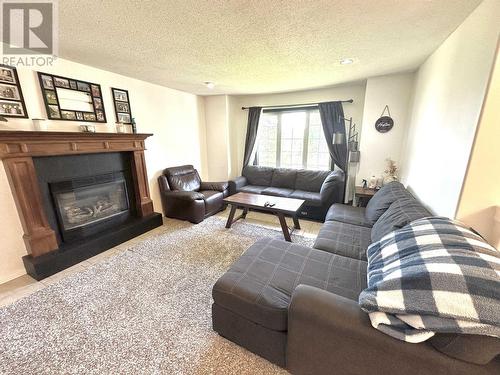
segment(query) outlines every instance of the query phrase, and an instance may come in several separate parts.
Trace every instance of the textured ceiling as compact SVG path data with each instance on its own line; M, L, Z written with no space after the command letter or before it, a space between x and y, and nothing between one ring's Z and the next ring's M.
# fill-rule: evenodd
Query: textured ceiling
M464 20L481 1L477 0L264 0L186 0L176 1L106 0L63 0L59 2L60 44L60 57L162 85L198 94L212 94L217 93L242 94L279 92L322 87L415 68ZM355 63L351 65L340 65L339 60L345 57L355 57ZM213 91L204 87L203 81L213 81L217 85Z

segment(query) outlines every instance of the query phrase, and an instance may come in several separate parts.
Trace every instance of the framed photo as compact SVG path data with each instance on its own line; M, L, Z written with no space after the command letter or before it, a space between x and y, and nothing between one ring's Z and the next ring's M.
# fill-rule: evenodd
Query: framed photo
M70 120L76 120L76 116L75 112L71 111L63 110L61 110L61 115L63 119Z
M98 110L96 110L96 116L98 121L103 121L104 119L104 113L102 111Z
M96 85L91 85L91 89L92 95L93 97L100 98L101 96L100 87Z
M90 85L86 83L82 82L77 82L77 89L80 91L91 92Z
M131 119L129 114L122 113L118 113L118 122L121 123L125 124L129 124L131 123Z
M58 101L57 96L55 91L45 90L45 96L48 104L58 105Z
M69 80L64 78L57 77L53 77L54 83L55 86L58 87L66 88L70 88Z
M19 100L21 100L20 97L19 91L17 87L17 86L10 85L4 84L0 84L0 99Z
M5 65L0 65L0 114L4 117L29 118L26 108L16 68Z
M49 105L47 106L48 112L48 117L51 119L60 119L61 117L61 115L59 107L56 105Z
M103 108L102 99L100 98L96 98L92 99L94 100L94 106L96 110L101 110Z
M83 113L84 120L87 121L96 121L96 114L94 113Z
M115 89L112 88L113 92L114 100L117 101L128 102L128 91L125 90Z
M2 65L1 67L0 65L0 82L2 83L17 84L18 80L17 77L17 73L15 69L15 68L7 66Z
M99 122L106 123L106 118L105 111L102 99L101 88L99 84L79 80L66 77L57 76L47 73L37 72L41 89L43 96L48 119L53 119L69 121ZM0 85L0 96L1 94L1 83Z
M116 116L116 122L124 124L132 124L132 116L130 104L128 91L123 89L111 88L114 101L115 112Z
M54 84L51 76L42 75L41 77L42 83L44 88L47 89L53 90L54 88Z
M24 112L24 108L21 104L20 102L10 101L4 100L0 100L0 115L1 115L5 117L22 117L20 118L26 117L26 113Z
M116 106L117 112L125 113L129 113L130 112L128 103L116 102Z

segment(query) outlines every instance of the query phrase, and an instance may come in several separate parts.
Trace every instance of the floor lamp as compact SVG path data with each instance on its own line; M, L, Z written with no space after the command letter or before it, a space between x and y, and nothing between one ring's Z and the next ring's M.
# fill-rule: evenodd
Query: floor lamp
M359 134L356 129L356 125L357 124L353 123L352 117L348 118L341 117L344 121L348 123L349 129L347 135L347 142L346 142L344 133L338 132L333 133L333 144L346 144L347 148L346 159L346 167L344 183L343 199L343 203L345 203L345 199L347 187L347 185L349 178L349 167L350 163L358 163L360 159L360 152L358 146L359 145L358 140Z

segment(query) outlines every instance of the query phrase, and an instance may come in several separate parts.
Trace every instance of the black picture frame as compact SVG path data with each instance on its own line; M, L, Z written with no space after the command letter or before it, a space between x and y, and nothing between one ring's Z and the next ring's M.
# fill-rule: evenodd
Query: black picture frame
M115 112L116 120L117 123L126 124L132 124L132 115L130 103L130 98L128 90L116 88L111 87L112 94Z
M0 116L7 118L29 118L17 71L16 67L0 64ZM4 106L16 107L21 110L21 113L4 112ZM12 92L13 97L8 97L4 92L5 89L11 90L7 92Z
M88 122L107 123L106 116L102 95L101 87L99 84L81 80L41 72L37 72L41 91L45 106L48 119L52 120L67 121ZM82 92L89 95L93 111L83 111L63 109L62 110L56 88L62 88L75 91ZM97 109L96 102L101 102Z

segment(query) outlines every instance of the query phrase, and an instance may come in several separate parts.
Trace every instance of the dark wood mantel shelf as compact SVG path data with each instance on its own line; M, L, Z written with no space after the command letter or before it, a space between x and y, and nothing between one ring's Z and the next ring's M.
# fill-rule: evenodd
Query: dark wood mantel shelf
M28 253L34 257L39 256L58 249L58 244L54 230L49 225L42 201L40 189L32 157L113 152L133 152L132 167L137 211L139 216L143 217L153 214L153 203L150 196L144 153L145 147L145 139L153 134L109 133L46 132L42 131L0 131L0 157L3 161L24 231L23 237Z
M39 131L0 131L0 158L4 159L7 158L23 156L45 156L86 153L145 150L144 140L153 134L111 133L57 132Z

